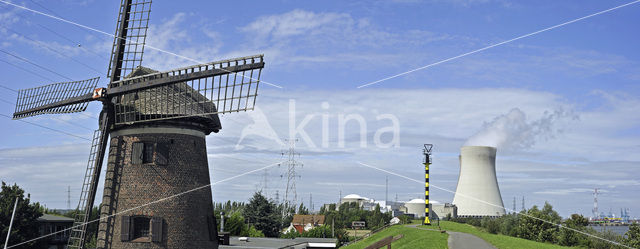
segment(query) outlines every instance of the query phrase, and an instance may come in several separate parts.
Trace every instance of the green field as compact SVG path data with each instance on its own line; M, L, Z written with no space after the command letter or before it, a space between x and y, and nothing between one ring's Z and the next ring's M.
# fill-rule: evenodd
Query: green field
M524 239L509 236L498 234L493 234L480 230L480 229L470 225L447 221L440 221L440 225L443 230L468 233L475 235L483 239L496 247L500 249L510 249L514 248L523 249L539 249L537 248L546 249L553 249L570 248L551 244L547 243L542 243ZM431 226L428 228L437 228L437 226Z
M358 249L363 248L387 236L393 236L401 234L405 236L392 244L392 248L404 248L408 249L421 248L447 248L447 241L448 235L437 231L429 231L415 228L407 227L403 225L394 225L373 235L370 237L358 242L341 248L352 249Z

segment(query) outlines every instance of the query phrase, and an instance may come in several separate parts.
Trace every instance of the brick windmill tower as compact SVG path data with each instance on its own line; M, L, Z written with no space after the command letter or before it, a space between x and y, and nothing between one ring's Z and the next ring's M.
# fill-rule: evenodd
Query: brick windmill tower
M97 243L97 248L217 248L216 220L214 219L205 138L212 132L216 133L222 128L217 114L252 110L255 105L260 75L264 67L263 56L259 55L195 65L159 73L141 65L151 5L151 0L122 0L108 73L110 81L106 88L96 88L98 78L81 81L57 83L19 91L14 119L46 114L83 112L91 101L99 101L104 105L99 118L99 128L94 134L75 221L68 244L68 248L84 248L88 237L87 224L95 199L104 157L109 143Z

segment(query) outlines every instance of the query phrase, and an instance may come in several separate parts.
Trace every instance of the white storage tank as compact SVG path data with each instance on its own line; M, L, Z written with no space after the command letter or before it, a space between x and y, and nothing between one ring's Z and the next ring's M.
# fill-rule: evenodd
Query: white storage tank
M405 203L406 211L407 214L413 214L415 218L416 217L424 217L425 213L425 200L423 199L413 199L410 201Z

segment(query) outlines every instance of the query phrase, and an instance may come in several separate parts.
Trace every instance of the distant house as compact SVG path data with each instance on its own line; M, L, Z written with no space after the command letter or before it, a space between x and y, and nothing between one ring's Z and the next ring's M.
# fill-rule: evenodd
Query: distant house
M325 225L325 215L301 215L295 214L289 227L284 232L290 232L293 228L299 233L303 233L304 231L308 231L315 227Z
M391 225L395 225L400 223L401 221L398 217L394 217L390 220L389 224Z
M43 214L42 216L37 219L39 223L39 232L41 236L52 234L54 234L45 238L47 241L46 249L61 249L66 248L70 232L70 230L64 230L73 226L74 219L66 217L47 214Z

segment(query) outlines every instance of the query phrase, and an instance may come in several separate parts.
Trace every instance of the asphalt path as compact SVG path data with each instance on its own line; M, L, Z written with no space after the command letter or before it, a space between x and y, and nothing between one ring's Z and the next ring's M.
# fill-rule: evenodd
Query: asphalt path
M498 249L484 240L476 236L471 234L458 232L446 231L449 236L448 239L448 248L451 249ZM410 227L423 230L440 231L436 229L431 229L420 227L416 224L406 226Z

